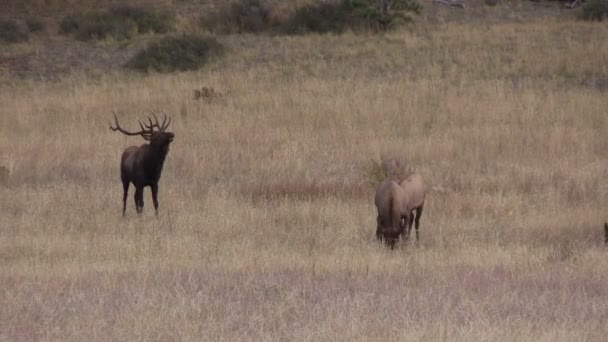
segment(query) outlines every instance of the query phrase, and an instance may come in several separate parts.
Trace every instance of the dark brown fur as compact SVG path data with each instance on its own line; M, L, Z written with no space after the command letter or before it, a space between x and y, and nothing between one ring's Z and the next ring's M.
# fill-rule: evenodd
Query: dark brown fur
M604 239L605 237L604 243L607 244L608 244L608 223L605 223L604 228Z
M155 116L156 123L154 123L148 118L149 124L142 124L140 121L141 132L128 132L120 127L115 115L115 121L116 127L109 126L114 131L119 131L127 135L140 135L150 143L139 146L131 146L125 149L122 155L120 168L121 172L121 178L123 185L123 216L125 215L129 184L132 183L135 187L135 192L134 199L137 213L142 213L144 204L143 197L143 188L147 186L151 187L153 202L156 214L158 214L158 183L161 176L163 165L169 150L169 144L174 140L174 134L170 132L165 132L170 123L170 118L168 122L164 119L161 126ZM154 128L158 128L155 132Z

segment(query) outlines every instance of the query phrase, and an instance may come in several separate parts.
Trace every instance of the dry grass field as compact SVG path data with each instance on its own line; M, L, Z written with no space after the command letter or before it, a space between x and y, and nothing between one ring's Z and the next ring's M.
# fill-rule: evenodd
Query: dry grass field
M608 332L608 250L602 243L608 193L608 25L548 20L490 25L463 23L399 31L380 36L357 35L281 37L243 35L218 38L232 49L228 56L199 72L144 76L122 73L74 74L52 82L5 78L0 83L0 217L0 341L70 341L329 340L602 341ZM124 148L144 141L108 130L113 109L117 109L122 126L132 128L150 111L163 109L172 115L174 138L160 183L160 215L155 219L149 188L145 192L144 214L137 216L130 192L126 219L121 216L120 154ZM421 172L433 186L422 217L421 240L388 250L375 241L374 183L383 164L398 159L407 170ZM224 95L209 102L193 100L193 89L209 86Z

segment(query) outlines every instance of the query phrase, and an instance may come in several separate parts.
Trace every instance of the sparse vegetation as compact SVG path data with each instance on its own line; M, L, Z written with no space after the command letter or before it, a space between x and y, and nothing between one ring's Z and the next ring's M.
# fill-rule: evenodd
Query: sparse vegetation
M32 32L40 32L45 30L45 26L44 22L38 19L34 18L30 18L26 20L26 24L29 31Z
M209 16L204 16L201 20L203 27L211 31L224 33L245 32L253 33L266 32L300 34L309 32L324 33L332 32L339 33L346 30L361 31L371 31L386 30L401 22L412 20L411 14L419 14L422 8L416 0L393 0L388 10L384 12L375 0L346 0L314 1L299 7L294 6L290 7L281 2L272 2L261 0L240 0L223 5L218 12Z
M22 30L16 22L12 20L0 20L0 41L7 43L16 43L26 41L30 38L26 31Z
M219 6L219 10L211 15L205 16L200 19L203 26L213 32L230 33L235 33L250 32L254 33L271 30L271 26L269 18L270 6L262 0L239 0L241 1L227 2Z
M581 18L585 20L592 21L599 21L608 20L608 0L589 0L584 3L582 7Z
M374 186L374 185L378 184L387 179L398 181L404 178L414 171L407 167L405 162L397 158L391 158L383 157L378 160L372 160L369 164L367 171L367 179L370 185Z
M8 185L9 179L9 171L8 167L4 166L5 165L0 165L0 186L4 186Z
M153 33L165 33L172 30L173 20L173 16L169 14L162 14L142 8L129 6L120 6L105 12L91 12L83 14L75 14L64 17L60 23L60 33L73 35L76 39L84 41L94 39L102 40L111 37L117 40L125 40L131 38L134 34Z
M397 23L412 20L411 14L420 14L421 7L416 0L392 0L390 8L386 11L382 11L376 0L341 0L339 1L332 1L314 2L297 9L287 25L286 31L292 33L299 33L314 32L321 33L334 32L338 33L347 30L359 31L364 30L371 31L385 30L394 27Z
M151 44L137 54L127 63L126 67L139 71L150 71L167 72L193 70L201 68L211 59L222 55L224 51L223 46L215 39L211 37L203 37L192 35L183 35L175 37L167 37L157 42Z

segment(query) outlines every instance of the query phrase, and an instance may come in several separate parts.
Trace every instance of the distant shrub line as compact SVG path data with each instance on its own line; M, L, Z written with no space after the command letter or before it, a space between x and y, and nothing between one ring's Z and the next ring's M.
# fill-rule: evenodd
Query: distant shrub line
M152 33L165 33L172 30L174 18L172 14L158 13L154 11L142 8L129 6L121 6L110 9L106 12L93 12L82 14L69 15L63 18L60 23L60 33L73 35L76 39L84 41L95 39L105 39L111 37L117 40L123 40L131 38L135 34Z
M29 32L20 28L18 24L13 20L0 20L0 41L7 43L16 43L26 41L29 39Z
M412 21L412 14L419 14L422 8L416 0L390 0L390 7L383 9L377 0L340 0L311 2L299 8L291 7L280 1L246 0L240 0L224 5L216 14L201 18L201 23L204 28L220 33L269 32L285 34L322 33L340 33L348 30L357 31L383 31L394 27L400 23Z
M127 68L142 72L154 71L161 72L167 72L195 70L200 68L213 58L221 56L224 52L223 46L213 38L186 34L176 37L166 37L158 41L153 43L135 55L126 65Z
M599 21L608 20L608 0L590 0L583 4L581 15L582 20L594 21Z

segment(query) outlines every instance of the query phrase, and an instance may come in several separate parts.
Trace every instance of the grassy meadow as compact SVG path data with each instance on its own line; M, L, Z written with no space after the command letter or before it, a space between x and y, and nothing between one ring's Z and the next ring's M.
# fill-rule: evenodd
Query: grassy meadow
M2 78L0 91L0 203L0 341L143 340L147 341L326 340L602 341L608 332L608 265L602 230L608 197L608 25L548 20L498 24L460 23L405 29L383 35L317 35L295 36L235 35L217 37L231 49L226 57L197 72L143 76L126 72L76 73L54 81ZM163 109L171 116L174 138L160 182L160 214L155 218L149 187L145 191L143 216L136 215L131 187L126 218L121 217L120 153L126 146L142 144L144 139L124 136L108 129L114 108L123 127L133 129L147 113ZM383 167L396 161L408 171L421 172L432 186L421 222L421 239L389 251L375 240L374 188ZM211 86L223 96L204 101L193 99L193 90Z

